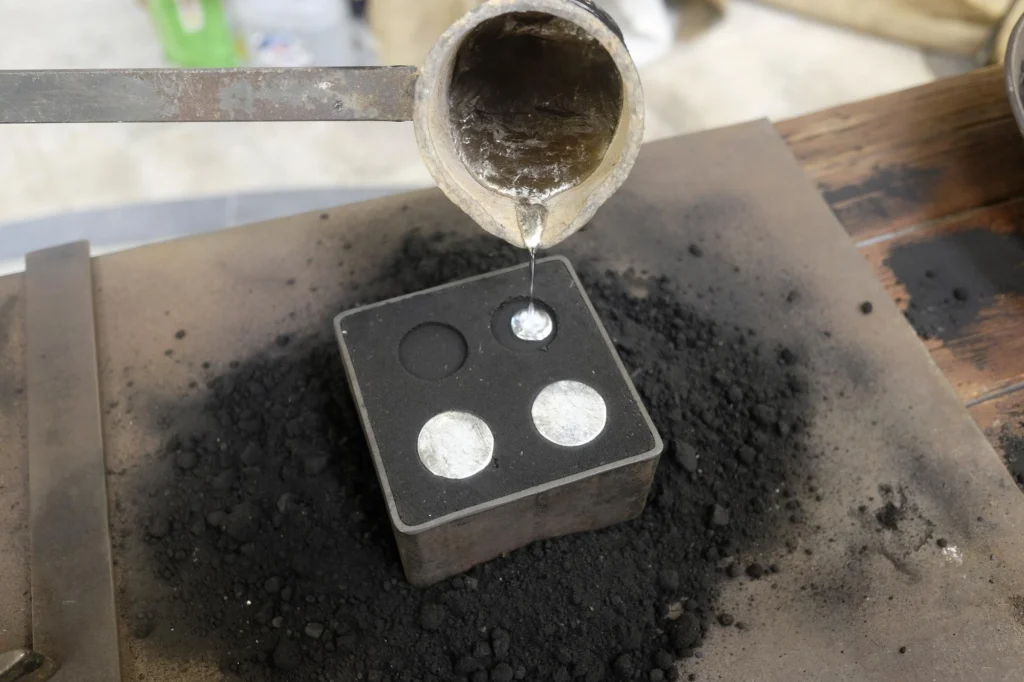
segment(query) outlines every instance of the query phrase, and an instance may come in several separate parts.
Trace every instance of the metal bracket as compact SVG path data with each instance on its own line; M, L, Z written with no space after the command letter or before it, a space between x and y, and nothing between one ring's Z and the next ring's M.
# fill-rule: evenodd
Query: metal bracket
M108 503L102 434L89 242L78 242L26 255L26 296L28 427L31 549L32 634L33 648L61 660L61 679L76 682L117 682L121 679L119 646L108 518Z

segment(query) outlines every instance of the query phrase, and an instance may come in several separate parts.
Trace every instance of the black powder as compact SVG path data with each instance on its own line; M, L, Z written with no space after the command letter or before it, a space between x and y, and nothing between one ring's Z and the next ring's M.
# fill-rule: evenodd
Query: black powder
M899 530L899 523L903 516L902 510L893 501L888 501L876 513L876 518L879 524L883 527L890 530Z
M1004 426L1000 433L999 442L1011 475L1023 491L1024 489L1024 428L1020 423Z
M811 410L798 354L761 344L751 330L720 326L679 300L672 280L602 272L576 262L582 281L668 447L660 462L647 507L640 518L605 530L538 542L424 590L405 583L391 529L332 335L291 339L208 379L206 392L194 402L166 406L180 427L166 439L166 470L140 500L152 520L146 530L152 568L171 595L146 604L146 637L157 641L171 631L193 643L181 656L197 656L196 646L218 656L228 677L247 681L348 680L389 681L678 679L677 661L693 657L714 620L735 622L716 610L720 581L736 575L744 554L783 544L799 530L784 503L795 498L814 503L804 434ZM457 239L412 234L373 289L386 298L521 262L520 252L490 238ZM759 578L765 570L747 560L750 574ZM635 296L637 281L647 286L645 298Z
M901 487L895 490L891 485L884 484L878 487L884 505L875 511L875 518L880 528L891 531L899 531L901 523L910 517L912 512L916 513L916 508L909 503L906 491Z
M902 242L893 247L885 262L910 295L903 312L920 337L927 339L936 338L946 341L959 340L979 320L986 308L992 306L998 297L1024 295L1024 280L1019 275L1024 259L1024 239L1018 233L1001 233L983 228L971 228L937 233L921 240Z

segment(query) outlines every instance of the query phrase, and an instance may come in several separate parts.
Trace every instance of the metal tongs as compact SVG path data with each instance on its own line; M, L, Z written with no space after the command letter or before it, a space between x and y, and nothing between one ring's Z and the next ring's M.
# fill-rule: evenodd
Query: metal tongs
M588 0L488 0L457 21L442 35L421 68L409 66L357 68L341 67L294 68L53 70L0 71L0 123L327 121L413 121L421 154L430 173L447 196L489 232L519 247L526 246L518 224L515 193L498 191L480 178L485 167L520 162L524 178L550 172L559 159L553 150L542 163L539 155L522 160L505 146L485 149L462 133L467 107L486 108L485 115L529 131L532 114L548 122L552 149L570 149L577 156L572 179L546 202L547 222L539 248L551 247L578 230L625 180L638 153L643 133L644 105L639 77L614 20ZM598 78L573 80L573 68L598 46L608 54ZM605 134L593 149L581 149L579 126L600 119ZM510 54L508 36L522 38ZM549 99L558 99L558 107L547 106Z

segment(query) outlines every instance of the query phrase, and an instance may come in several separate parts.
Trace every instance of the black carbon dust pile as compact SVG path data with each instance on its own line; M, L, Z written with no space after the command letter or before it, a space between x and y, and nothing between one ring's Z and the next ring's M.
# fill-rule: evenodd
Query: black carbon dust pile
M666 443L646 511L639 519L606 530L536 543L425 590L405 584L384 507L332 336L285 339L285 348L235 364L226 374L205 376L209 389L199 405L179 405L180 412L197 415L167 440L164 457L165 477L146 499L152 567L173 597L146 605L133 628L136 637L158 636L163 628L186 632L219 657L230 679L400 682L546 680L672 680L690 677L689 665L710 627L745 627L741 613L720 614L715 607L722 580L770 580L774 571L786 571L785 550L755 554L762 547L780 548L803 527L801 506L815 497L814 481L807 476L804 430L810 415L798 353L761 344L752 330L721 327L680 302L672 281L600 272L576 262L585 286ZM411 235L382 274L378 288L384 298L521 262L521 253L492 239Z
M1024 432L1024 424L1019 423L1004 426L1000 433L1000 444L1006 459L1007 465L1011 474L1019 487L1024 491L1024 436L1020 435Z

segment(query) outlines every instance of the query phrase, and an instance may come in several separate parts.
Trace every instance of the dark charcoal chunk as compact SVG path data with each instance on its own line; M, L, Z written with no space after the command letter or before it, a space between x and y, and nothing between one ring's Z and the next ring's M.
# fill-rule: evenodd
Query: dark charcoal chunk
M699 619L694 615L690 613L683 613L670 631L670 640L677 653L691 649L700 642L702 635L701 627Z
M189 450L184 450L175 454L175 462L176 466L183 470L189 470L193 469L197 466L199 459L196 452Z
M514 669L507 663L502 662L498 664L491 670L490 677L491 682L511 682L514 678Z
M675 592L679 586L679 572L673 569L667 569L660 571L658 577L659 585L665 592Z
M709 522L712 527L722 527L728 525L730 520L730 515L728 510L721 506L716 504L711 508Z
M263 452L257 443L249 441L239 458L242 464L249 467L258 466L261 462L263 458Z
M614 662L613 667L614 671L621 679L626 680L632 679L635 671L635 665L632 657L628 654L624 653L617 657Z
M691 445L681 441L676 441L674 449L674 456L676 461L682 469L688 473L693 473L697 471L698 463L697 450Z
M420 624L421 628L427 631L436 631L441 627L445 619L445 608L437 604L426 604L421 608L420 619Z
M289 639L282 637L275 648L273 654L273 663L276 668L287 671L293 670L297 668L301 665L302 661L301 653L297 644Z
M238 541L244 541L253 537L258 530L261 515L258 506L249 500L235 506L224 520L223 531Z

